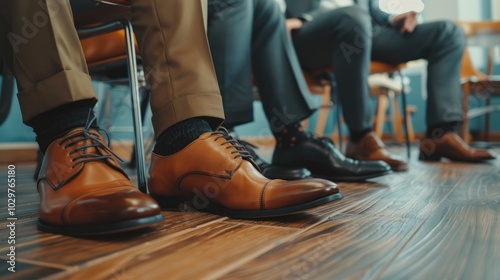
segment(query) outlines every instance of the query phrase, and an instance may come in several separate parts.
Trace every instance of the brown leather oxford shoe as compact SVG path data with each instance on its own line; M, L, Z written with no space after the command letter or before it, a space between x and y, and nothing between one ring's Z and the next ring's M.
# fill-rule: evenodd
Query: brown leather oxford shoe
M371 161L380 160L386 162L390 166L393 171L406 171L408 168L408 164L402 158L395 155L390 154L386 147L379 137L373 132L369 132L364 135L362 139L355 143L349 142L346 149L346 156L354 159L361 160Z
M488 160L496 159L496 155L494 152L483 149L476 149L472 148L466 143L455 133L450 132L445 134L441 137L436 139L426 138L420 142L420 150L419 159L425 161L438 161L442 158L447 158L454 161L471 162L480 162Z
M71 131L63 137L56 140L48 147L42 164L38 181L38 190L40 197L40 218L37 225L41 230L54 233L74 235L99 235L132 230L148 226L163 219L159 206L152 198L141 192L132 185L124 171L120 166L116 157L107 146L102 136L96 130L80 128Z
M195 208L201 211L214 212L221 215L236 218L255 218L290 214L341 198L343 198L335 183L320 179L308 179L291 181L267 179L260 173L248 152L235 140L224 131L203 134L184 149L171 156L160 156L153 153L149 182L149 192L160 204L164 208L177 208L187 200Z

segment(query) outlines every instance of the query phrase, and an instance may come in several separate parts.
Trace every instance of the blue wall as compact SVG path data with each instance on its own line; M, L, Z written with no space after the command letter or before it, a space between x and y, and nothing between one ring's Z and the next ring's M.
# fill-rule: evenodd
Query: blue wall
M130 99L126 87L117 87L112 93L112 106L113 113L110 120L113 124L114 131L110 131L113 137L128 139L132 139L131 128L132 130L132 121L130 107ZM31 128L23 124L17 99L18 98L14 98L13 105L11 112L7 120L0 128L0 142L34 142L35 136ZM421 133L425 132L425 102L421 97L422 76L413 74L409 76L410 80L410 86L412 90L407 99L409 104L417 107L417 111L413 117L413 122L415 133ZM237 133L241 136L270 136L271 134L264 114L260 102L254 102L255 122L237 127ZM498 112L490 115L490 131L500 131L500 114ZM471 130L483 131L484 118L480 117L471 121ZM326 129L326 133L331 133L336 123L335 113L332 111ZM102 94L108 90L109 86L96 82L94 84L97 91ZM484 104L484 101L471 98L470 103L471 107L476 107ZM310 129L314 131L317 115L317 113L310 118ZM493 104L500 105L500 98L492 98ZM151 132L151 126L149 121L145 128L146 132ZM500 65L496 65L494 73L500 73ZM106 120L102 119L100 124L105 127ZM148 111L147 119L150 120L150 112ZM317 105L322 101L317 97ZM375 103L373 99L373 108L375 108ZM342 129L346 134L346 128Z
M3 125L0 126L0 142L31 142L35 140L35 134L33 133L31 128L23 124L18 101L16 97L14 97L13 100L10 113ZM0 81L3 79L0 75Z
M113 91L112 103L114 108L114 112L111 118L114 126L119 129L111 133L116 137L131 139L131 133L126 131L131 129L130 101L126 89L120 87ZM31 129L23 124L17 99L18 98L14 98L13 105L11 113L6 121L0 128L0 142L29 142L34 141L35 136ZM410 75L412 92L408 95L408 104L415 105L418 109L413 118L413 124L416 133L421 133L425 131L425 103L421 96L421 81L422 77L418 75ZM238 134L245 136L269 136L271 134L260 103L254 102L255 120L253 123L240 126L237 129ZM492 19L491 2L492 0L481 0L483 19ZM491 131L500 131L500 113L491 114ZM471 121L471 130L482 130L484 118L480 117ZM336 121L334 114L332 112L326 129L327 133L332 131ZM107 90L108 86L101 83L93 83L100 93ZM471 106L474 107L484 104L482 100L470 99ZM315 121L318 115L313 115L310 122L310 127L315 127ZM500 105L500 98L494 98L492 103ZM496 65L494 73L500 73L500 65ZM149 124L144 130L151 131L151 127ZM320 103L319 97L317 102ZM149 119L150 113L147 114Z

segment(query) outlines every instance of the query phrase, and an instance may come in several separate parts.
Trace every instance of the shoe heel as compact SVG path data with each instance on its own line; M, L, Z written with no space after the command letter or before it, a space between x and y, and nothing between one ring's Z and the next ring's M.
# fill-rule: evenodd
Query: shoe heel
M179 197L169 197L165 196L151 195L151 197L157 201L161 208L161 209L166 210L182 211L184 208L184 199Z
M442 157L438 155L434 154L427 154L421 151L420 150L419 159L419 160L424 161L440 161Z

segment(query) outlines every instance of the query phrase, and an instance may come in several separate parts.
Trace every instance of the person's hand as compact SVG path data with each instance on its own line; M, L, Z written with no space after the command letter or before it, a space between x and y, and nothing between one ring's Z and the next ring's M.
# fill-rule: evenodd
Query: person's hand
M286 25L289 35L293 30L300 29L303 25L303 24L302 20L295 18L291 18L286 20Z
M392 24L396 26L400 27L401 34L402 33L412 33L417 25L417 13L414 11L409 11L411 12L404 13L396 16L392 18Z

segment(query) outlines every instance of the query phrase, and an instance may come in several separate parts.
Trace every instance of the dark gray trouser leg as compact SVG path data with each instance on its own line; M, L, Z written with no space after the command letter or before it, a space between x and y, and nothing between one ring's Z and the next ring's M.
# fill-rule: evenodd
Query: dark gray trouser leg
M225 117L225 125L230 126L253 121L253 109L252 104L254 99L252 91L251 48L253 16L252 5L250 1L227 0L208 0L208 38L219 85L222 97Z
M251 81L252 69L259 90L266 115L273 131L279 131L285 125L299 121L309 116L312 112L312 103L297 59L292 45L287 35L283 17L274 1L262 0L250 1L209 1L209 17L208 34L213 58L223 99L227 124L234 125L253 121L252 104L253 98Z
M463 112L461 102L462 93L460 83L461 60L465 45L465 38L461 29L454 23L450 21L438 21L418 25L412 34L402 34L396 29L375 26L373 33L372 59L393 63L399 63L419 59L426 59L428 63L428 71L427 90L428 94L427 105L426 122L428 127L443 123L461 121Z
M294 41L299 58L306 70L313 70L332 65L326 58L333 57L333 67L340 70L335 71L341 101L344 108L344 118L350 130L362 130L372 127L372 115L368 100L369 95L366 77L369 73L370 47L372 59L392 63L400 63L418 59L428 59L428 76L427 125L431 126L442 123L462 120L461 93L459 77L460 73L461 58L465 44L463 32L454 23L446 21L434 22L421 24L410 34L401 34L397 28L374 26L372 43L363 40L369 36L367 18L368 14L355 7L349 7L332 11L316 18L294 34Z
M311 22L307 23L299 30L293 33L293 39L298 55L303 67L308 71L312 71L327 67L333 66L340 98L343 108L344 119L350 131L362 131L373 127L373 116L369 101L369 88L367 82L367 78L369 74L371 46L371 20L367 12L356 6L351 6L330 11L318 16Z

